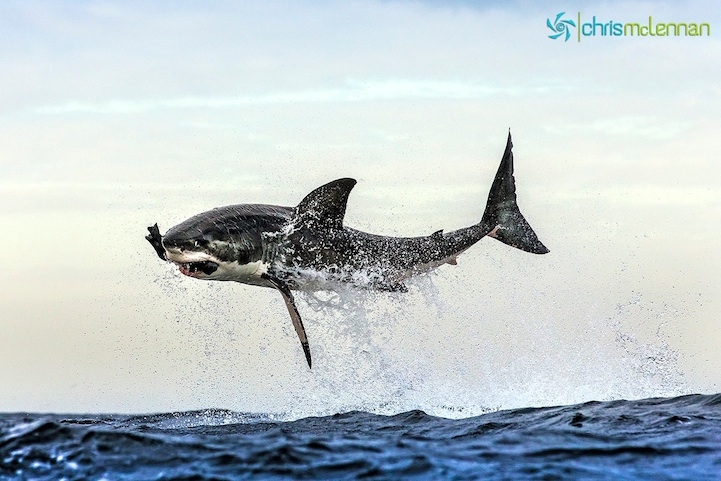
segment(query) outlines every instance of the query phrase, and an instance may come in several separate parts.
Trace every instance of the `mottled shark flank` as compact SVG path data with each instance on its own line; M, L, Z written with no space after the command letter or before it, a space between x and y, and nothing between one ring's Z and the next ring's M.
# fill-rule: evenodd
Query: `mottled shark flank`
M311 364L311 355L305 330L293 296L292 290L314 290L328 287L327 281L349 283L362 288L390 291L407 291L404 280L444 264L456 265L456 257L487 235L529 253L543 254L548 252L519 210L516 200L511 136L509 132L505 151L491 188L483 216L478 224L447 233L440 230L423 237L392 237L370 234L344 226L343 221L349 194L357 182L349 177L335 180L312 191L295 207L255 204L243 204L221 207L197 215L168 230L164 236L160 234L157 224L147 228L150 233L146 238L162 260L175 263L183 274L197 279L229 281L274 288L282 295L303 349L309 368Z

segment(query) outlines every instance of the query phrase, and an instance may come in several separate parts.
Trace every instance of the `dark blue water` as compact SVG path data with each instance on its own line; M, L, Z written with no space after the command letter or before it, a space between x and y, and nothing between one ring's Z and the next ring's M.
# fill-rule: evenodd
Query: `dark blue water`
M91 479L122 480L132 479L153 480L316 479L501 479L514 480L533 479L558 480L596 479L701 480L721 479L721 394L625 401L593 402L570 406L507 410L459 420L432 417L418 410L391 416L355 412L283 422L266 415L255 415L216 410L138 416L112 415L0 414L0 479L79 480Z

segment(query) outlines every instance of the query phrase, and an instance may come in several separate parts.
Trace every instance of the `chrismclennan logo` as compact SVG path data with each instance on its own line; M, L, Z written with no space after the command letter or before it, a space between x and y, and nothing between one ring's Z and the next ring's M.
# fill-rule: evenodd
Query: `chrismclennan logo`
M554 22L552 23L550 19L547 19L547 27L556 33L548 36L552 39L556 39L560 37L565 34L565 40L563 41L568 41L570 37L570 27L576 27L576 23L571 20L560 20L566 12L561 12L556 15Z
M579 11L575 20L563 18L566 12L559 12L552 21L549 17L547 21L547 26L553 33L547 36L553 40L563 38L567 42L571 36L571 29L575 30L575 36L580 43L582 37L595 37L640 36L644 37L689 36L695 37L704 36L710 36L711 27L709 23L675 22L668 22L662 23L654 22L653 17L649 16L647 21L641 22L618 22L611 20L600 22L594 14L590 22L583 22Z

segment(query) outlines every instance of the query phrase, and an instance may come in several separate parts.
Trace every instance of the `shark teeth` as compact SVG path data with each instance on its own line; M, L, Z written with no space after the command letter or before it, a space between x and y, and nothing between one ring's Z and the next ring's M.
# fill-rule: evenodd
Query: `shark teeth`
M209 275L218 270L219 264L211 261L204 261L200 262L181 263L179 265L178 263L180 272L185 275L193 277L197 277L201 274Z

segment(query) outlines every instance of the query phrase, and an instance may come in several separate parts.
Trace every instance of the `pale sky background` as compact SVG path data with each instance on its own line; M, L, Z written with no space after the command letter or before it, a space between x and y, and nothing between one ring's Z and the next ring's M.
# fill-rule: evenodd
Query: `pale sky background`
M0 411L143 412L212 408L285 413L292 417L361 409L392 413L416 408L447 416L473 415L491 409L719 391L721 383L721 220L721 17L711 2L583 2L488 2L359 1L355 2L129 2L0 2L0 232L3 240L0 296ZM193 214L218 206L242 202L294 205L312 188L346 175L359 180L349 202L346 224L382 235L419 235L466 226L479 220L510 127L514 138L520 208L552 253L535 257L486 238L451 265L412 283L409 294L299 295L315 362L309 372L280 295L268 289L187 279L160 261L143 238L146 226L158 222L162 232ZM584 19L626 21L709 22L712 37L584 38L582 42L550 40L546 20L565 10L571 18L580 10Z

